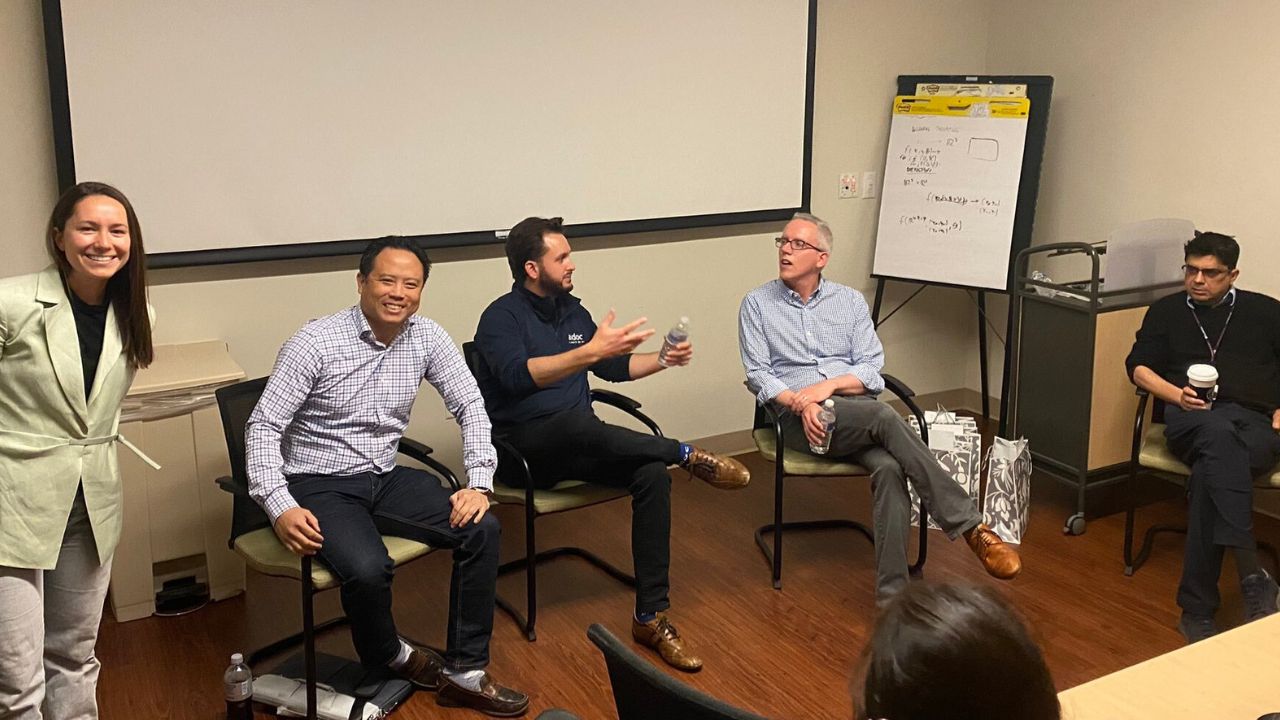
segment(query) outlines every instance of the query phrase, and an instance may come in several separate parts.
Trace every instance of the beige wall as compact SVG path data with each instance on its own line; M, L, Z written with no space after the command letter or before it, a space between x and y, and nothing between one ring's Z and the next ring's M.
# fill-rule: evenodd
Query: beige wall
M18 274L38 269L47 263L47 256L40 241L56 196L56 179L40 3L36 0L21 0L17 2L0 2L0 99L0 188L0 217L4 218L4 230L0 231L0 244L4 258L0 268L0 275Z
M1273 32L1280 23L1280 4L1269 0L1235 0L1229 3L1081 0L994 0L987 67L989 71L1053 75L1056 80L1033 243L1102 240L1118 224L1154 217L1186 217L1199 227L1236 235L1242 245L1240 287L1280 296L1280 243L1276 242L1274 206L1280 183L1280 146L1274 119L1280 107L1276 78L1280 68L1280 49ZM1280 493L1258 493L1257 504L1263 511L1280 517Z
M1216 4L1191 1L994 0L986 66L990 73L1046 74L1056 77L1033 243L1105 240L1112 228L1131 221L1159 217L1186 217L1199 227L1236 235L1242 246L1240 286L1280 296L1280 243L1276 242L1274 206L1280 183L1280 145L1273 120L1280 108L1276 78L1280 68L1280 44L1275 43L1274 28L1280 25L1280 4L1269 0L1241 0ZM1060 280L1075 275L1065 268L1050 273ZM971 387L979 378L975 360L971 366ZM998 366L992 380L998 391Z
M741 386L742 372L737 352L736 312L743 293L777 274L771 239L779 227L756 227L583 240L575 243L578 293L598 316L613 305L624 319L646 314L661 331L683 313L692 316L696 355L693 367L666 373L626 387L673 437L694 438L741 430L750 424L751 400ZM988 0L877 0L873 2L821 2L814 139L814 211L830 220L838 239L828 276L870 293L869 270L877 200L836 200L836 182L840 172L882 170L890 102L897 73L982 73L985 55ZM252 375L268 373L280 343L306 319L326 314L354 301L354 257L153 272L152 302L158 313L157 340L164 343L219 338L229 342L233 356ZM0 2L1 93L7 98L0 133L5 161L0 174L5 188L7 262L0 274L30 272L46 263L37 242L56 194L38 1ZM972 350L973 316L955 291L931 290L894 318L882 332L892 369L923 393L964 386L967 368L954 353ZM440 322L460 342L471 337L480 310L511 283L499 247L433 251L436 266L427 287L422 312ZM458 438L434 393L424 391L410 432L435 446L456 466ZM949 28L926 43L903 43L901 30L932 25ZM195 222L216 222L217 215L235 208L192 208ZM912 289L895 286L887 295L890 306ZM758 111L772 111L766 99Z

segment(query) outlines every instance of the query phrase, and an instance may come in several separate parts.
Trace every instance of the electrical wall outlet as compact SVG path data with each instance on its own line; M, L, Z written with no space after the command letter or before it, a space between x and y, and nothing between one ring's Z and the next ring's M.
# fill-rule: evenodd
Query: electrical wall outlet
M842 199L858 198L858 179L856 173L846 173L839 176L838 197Z
M877 175L875 171L867 171L862 174L862 198L875 198L877 194Z

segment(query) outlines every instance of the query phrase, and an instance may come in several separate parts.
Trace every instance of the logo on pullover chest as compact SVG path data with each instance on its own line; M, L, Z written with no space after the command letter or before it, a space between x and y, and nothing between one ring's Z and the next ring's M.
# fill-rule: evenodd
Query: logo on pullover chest
M568 333L567 338L569 344L574 345L580 345L584 343L584 335L581 333Z

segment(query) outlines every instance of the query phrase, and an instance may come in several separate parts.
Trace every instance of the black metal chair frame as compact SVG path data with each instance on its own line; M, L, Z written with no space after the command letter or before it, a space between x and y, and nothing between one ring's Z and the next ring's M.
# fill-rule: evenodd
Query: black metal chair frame
M599 648L605 659L619 720L645 720L660 716L666 720L767 720L761 716L738 708L689 686L660 670L619 641L610 631L598 624L592 624L587 631L588 638Z
M537 513L535 505L535 493L546 491L535 488L532 472L526 458L512 445L495 432L493 443L499 455L499 470L509 478L513 472L524 482L525 557L502 563L498 571L499 577L526 569L526 612L522 613L510 602L498 594L495 604L514 619L529 642L536 641L537 597L537 564L560 557L572 556L583 559L629 587L636 588L635 577L588 550L577 546L564 546L538 551L536 545L535 522L540 515L556 513ZM617 408L640 422L656 436L664 437L657 423L641 411L641 403L622 394L602 389L591 389L590 394L591 400ZM464 358L475 375L483 360L472 342L463 343ZM559 512L579 509L589 505L580 505Z
M314 590L312 575L312 556L301 556L300 576L303 630L252 651L248 656L249 663L254 666L264 659L301 644L304 652L307 718L313 720L316 716L316 682L315 638L318 634L350 623L344 614L317 624L314 618L314 596L323 590ZM269 377L262 377L219 388L216 392L232 473L231 477L220 477L216 481L220 488L234 496L236 502L256 503L249 495L245 460L244 431L243 424L237 429L235 425L236 419L229 417L226 405L232 397L247 393L261 394ZM455 491L461 488L456 475L446 466L431 457L433 449L426 445L408 438L402 438L398 447L398 452L427 466L447 481ZM260 524L244 527L233 526L227 547L234 549L235 538L254 530L272 526L264 510L262 516Z
M1135 522L1138 499L1138 474L1143 471L1164 478L1174 477L1172 473L1142 466L1139 461L1144 435L1146 409L1149 399L1152 404L1152 423L1160 422L1163 418L1163 402L1150 396L1147 390L1138 387L1135 392L1139 398L1135 418L1128 475L1128 500L1126 512L1123 553L1125 565L1124 575L1133 576L1148 560L1152 551L1155 537L1162 533L1187 534L1187 525L1155 524L1146 529L1141 546L1135 556L1133 549ZM1257 546L1270 556L1275 567L1280 568L1280 556L1270 543L1259 541Z
M782 558L782 536L785 531L801 531L843 528L856 530L874 545L873 531L862 523L849 519L829 519L783 522L784 483L788 475L784 469L786 448L781 414L768 404L756 404L753 428L759 429L772 427L776 439L774 511L773 523L763 525L754 532L755 541L771 568L773 589L781 590ZM928 444L928 430L924 415L913 399L915 394L907 385L892 375L882 374L887 389L901 400L916 418L922 439ZM927 510L921 497L920 504L920 523L917 559L909 568L910 577L921 578L927 557L928 523ZM771 532L773 536L772 548L764 537ZM833 477L824 475L818 476L791 475L790 477Z

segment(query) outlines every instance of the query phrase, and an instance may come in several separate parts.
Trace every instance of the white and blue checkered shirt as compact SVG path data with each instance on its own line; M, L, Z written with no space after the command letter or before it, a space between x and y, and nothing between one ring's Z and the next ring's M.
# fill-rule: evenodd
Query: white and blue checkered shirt
M771 401L786 389L796 390L830 378L851 374L860 380L869 394L879 394L885 387L880 372L884 361L883 348L874 328L866 301L861 294L846 286L822 278L807 304L778 278L749 292L741 303L739 321L740 350L748 385L761 403Z
M384 473L394 468L398 444L405 430L421 381L425 379L439 392L447 408L462 428L463 460L471 488L490 490L497 459L491 440L491 427L478 386L451 338L435 321L413 315L388 347L377 340L358 305L306 324L282 347L268 383L246 426L246 462L251 495L274 520L297 504L289 492L286 478L296 475L353 475L367 472Z

